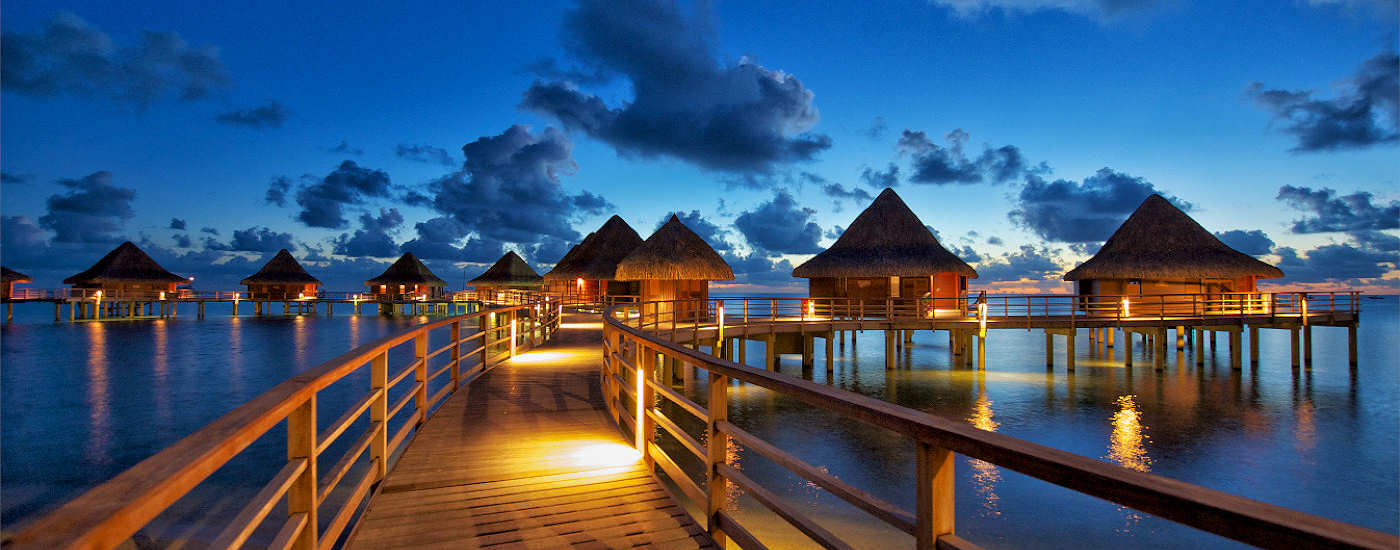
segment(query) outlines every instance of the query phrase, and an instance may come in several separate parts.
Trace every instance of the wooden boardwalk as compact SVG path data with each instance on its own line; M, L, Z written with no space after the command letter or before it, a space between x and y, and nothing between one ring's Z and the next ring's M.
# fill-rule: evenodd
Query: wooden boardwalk
M599 384L602 325L597 315L568 314L558 334L549 343L500 365L446 401L424 426L379 489L350 539L351 548L433 547L472 548L626 548L639 546L665 548L715 548L712 541L660 484L607 416Z

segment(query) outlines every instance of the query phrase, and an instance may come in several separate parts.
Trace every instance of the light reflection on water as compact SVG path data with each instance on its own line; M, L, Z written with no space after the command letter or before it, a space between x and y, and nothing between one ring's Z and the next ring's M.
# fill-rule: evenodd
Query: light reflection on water
M1116 399L1119 410L1114 413L1112 420L1112 431L1107 459L1129 469L1150 473L1152 460L1144 446L1149 439L1145 433L1147 428L1141 424L1141 412L1132 395L1125 395Z

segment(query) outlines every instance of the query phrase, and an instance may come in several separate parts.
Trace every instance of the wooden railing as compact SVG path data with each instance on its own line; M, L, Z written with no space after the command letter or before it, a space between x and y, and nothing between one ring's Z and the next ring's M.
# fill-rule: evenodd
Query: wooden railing
M450 394L470 383L501 359L548 337L558 328L561 310L538 303L479 312L437 320L366 344L291 378L22 529L4 542L6 548L113 548L127 539L281 422L287 426L285 463L235 516L215 519L228 522L209 546L215 548L240 548L284 501L288 515L270 540L256 543L271 548L325 549L334 547L370 493L386 474L415 431ZM367 391L326 428L318 429L318 391L367 368L369 376ZM401 346L411 346L413 361L390 368L389 353ZM354 442L340 457L326 456L329 447L355 434ZM347 498L336 506L327 497L345 482L352 488ZM370 464L357 478L345 479L368 452ZM364 433L348 434L348 429L367 414L370 422ZM402 384L411 385L402 397L390 402L390 392ZM429 350L429 335L436 332L447 344ZM428 386L445 375L451 377L431 396ZM429 369L435 357L448 354L442 366ZM394 434L389 433L390 421L404 423Z
M816 522L802 508L786 503L763 485L726 463L730 441L762 456L912 537L919 549L976 547L955 535L954 476L955 454L981 460L1060 486L1248 544L1280 548L1317 547L1396 548L1400 542L1395 536L1099 461L927 414L861 395L730 361L725 344L718 344L719 356L702 353L673 341L678 302L611 307L605 314L602 385L610 417L631 432L648 465L659 468L702 513L709 532L721 545L728 538L747 550L766 546L723 508L727 487L732 484L825 548L850 548L840 536ZM823 471L728 421L728 389L734 380L756 385L825 411L902 435L915 449L916 506L912 512L882 500ZM696 403L656 376L664 359L707 372L706 403ZM802 322L801 315L788 316L792 300L766 299L768 308L743 308L743 318L764 314L772 323ZM699 484L655 440L662 432L703 465ZM692 416L705 426L698 438L680 427L659 405L664 402L674 413ZM690 301L690 311L716 312L722 300ZM752 307L755 299L737 299ZM715 326L718 338L722 341L722 329Z

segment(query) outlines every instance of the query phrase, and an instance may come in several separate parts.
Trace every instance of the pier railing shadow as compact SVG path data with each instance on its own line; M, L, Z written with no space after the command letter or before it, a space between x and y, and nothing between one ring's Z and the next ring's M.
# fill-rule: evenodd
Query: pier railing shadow
M275 533L267 540L256 540L255 546L310 549L334 547L422 424L445 399L501 361L551 337L558 329L563 307L537 294L531 303L501 307L432 321L356 348L287 380L151 457L4 538L3 548L113 548L123 543L258 440L281 425L286 425L286 460L279 470L266 472L269 480L235 515L212 519L220 524L214 536L196 535L199 545L214 548L239 548L256 533ZM362 377L368 370L369 388L331 423L319 422L325 411L318 410L318 393L340 381ZM413 359L405 365L389 365L390 356L410 351ZM349 433L366 418L369 426L361 433ZM286 518L269 518L279 508L287 512ZM429 350L429 339L446 344ZM430 395L427 389L438 383L442 388ZM348 449L338 456L327 450ZM390 434L391 423L401 426Z
M1264 547L1389 548L1400 546L1400 537L1122 467L945 419L866 396L735 362L724 331L773 334L781 324L818 333L842 326L889 330L897 319L935 319L939 312L920 299L865 300L761 297L653 302L613 306L605 312L602 377L605 402L612 420L633 437L647 464L666 476L704 517L698 518L717 542L732 541L745 550L766 546L724 507L732 487L752 498L824 548L851 548L841 537L730 464L732 444L758 454L915 539L918 549L977 548L955 534L954 469L957 454L976 459L1063 487L1237 541ZM821 410L899 434L915 448L916 507L912 512L881 500L727 421L730 382L750 383ZM993 310L1008 318L1057 316L1111 318L1247 315L1296 315L1304 322L1311 317L1360 312L1356 293L1240 294L1086 298L1081 296L966 297L953 316L987 319ZM695 368L707 373L706 404L699 404L675 390L665 373L679 368ZM696 438L663 411L691 417L705 427ZM672 451L693 455L680 463L657 443L663 433ZM702 471L685 471L681 463L700 464ZM713 353L699 351L706 344Z

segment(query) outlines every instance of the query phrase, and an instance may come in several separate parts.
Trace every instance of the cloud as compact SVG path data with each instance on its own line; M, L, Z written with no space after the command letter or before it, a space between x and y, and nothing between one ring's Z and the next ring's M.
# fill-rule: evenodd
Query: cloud
M1349 234L1365 249L1393 254L1400 251L1400 236L1393 235L1377 231L1356 231Z
M793 265L788 259L771 260L758 251L745 256L741 256L727 252L721 255L734 272L735 280L731 283L725 284L748 285L769 287L782 286L795 286L803 282L792 276Z
M849 199L861 203L865 203L873 201L873 196L868 192L861 188L853 186L849 190L845 188L839 183L833 182L822 187L823 192L829 196L836 199Z
M556 238L548 237L525 249L526 257L537 266L551 266L556 263L564 256L574 243Z
M998 259L989 259L979 263L976 269L979 275L978 282L983 283L1028 280L1041 280L1061 277L1066 270L1060 263L1058 255L1044 247L1039 248L1029 245L1022 245L1018 252L1004 254Z
M220 114L215 117L216 121L223 124L257 129L281 127L288 117L288 111L280 103L270 102L264 105L249 109L236 110Z
M274 253L282 249L296 250L291 233L278 233L266 227L250 227L244 230L234 230L230 242L222 243L211 238L205 239L205 247L211 250Z
M338 145L326 149L327 152L333 154L359 156L363 154L363 149L350 146L346 141L342 140Z
M1109 20L1133 13L1145 11L1161 3L1161 0L930 0L934 4L948 7L961 17L972 17L984 15L989 12L1022 13L1030 13L1042 11L1060 11Z
M679 220L709 244L714 249L721 252L731 250L734 246L725 238L730 231L717 225L704 218L698 210L692 210L688 213L675 211L669 212L662 216L653 231L657 230L668 221L672 215L676 216Z
M1280 188L1276 198L1296 209L1313 215L1294 221L1290 231L1301 234L1312 233L1395 229L1400 227L1400 201L1390 201L1388 205L1372 204L1373 194L1362 191L1339 197L1334 189L1324 188L1315 191L1310 188L1285 185Z
M601 97L580 91L573 81L537 81L524 93L521 108L557 118L565 128L583 132L614 147L621 154L640 157L670 156L712 170L731 172L769 172L778 164L810 160L832 145L828 135L808 133L820 118L811 93L794 75L761 67L746 58L730 65L717 61L710 23L706 17L685 15L677 3L668 0L582 1L578 9L566 15L564 27L565 42L572 54L589 67L627 78L634 97L613 109Z
M1262 256L1271 252L1275 244L1262 230L1232 230L1223 232L1215 232L1215 236L1228 246L1243 253L1255 256Z
M22 271L30 266L43 264L47 259L43 249L48 245L45 233L34 221L25 216L0 216L0 254L3 254L5 266L18 269Z
M445 149L428 145L411 145L399 144L396 148L396 155L401 158L426 163L435 163L451 167L456 165L456 161L450 153Z
M880 116L876 116L872 121L871 125L862 132L865 136L872 140L879 140L884 137L888 130L888 126L884 117Z
M1266 89L1262 83L1254 82L1246 91L1246 96L1274 114L1274 120L1281 123L1283 132L1291 135L1297 140L1292 152L1308 152L1366 148L1374 145L1400 142L1400 69L1400 57L1393 53L1380 53L1362 64L1355 76L1344 82L1345 90L1333 99L1313 99L1311 90Z
M1095 243L1105 241L1141 203L1146 197L1154 193L1160 194L1184 210L1189 210L1191 205L1165 193L1146 180L1107 168L1103 168L1081 182L1061 179L1048 181L1037 175L1028 175L1025 183L1015 200L1015 208L1007 214L1014 224L1030 230L1045 240L1075 243Z
M996 236L989 236L986 240L987 244L995 246L999 246L1004 244L1004 241L1000 237Z
M177 248L190 248L192 245L192 240L189 235L181 234L173 235L173 239L176 244Z
M1018 148L1011 145L994 148L988 146L973 160L964 155L964 146L971 135L957 128L945 136L949 146L943 147L932 142L924 132L905 129L898 142L899 149L912 155L913 174L908 180L917 183L940 184L969 184L985 182L1003 183L1017 179L1025 174L1034 172Z
M390 189L389 175L385 171L359 167L354 161L345 160L333 171L316 183L300 187L296 194L296 203L302 208L295 218L309 227L344 228L348 223L343 214L343 206L349 204L362 204L366 198L388 196Z
M575 194L567 193L561 186L560 177L577 169L571 157L572 144L562 132L551 127L535 135L526 126L514 125L499 135L484 137L463 146L465 161L461 170L435 180L428 185L433 193L433 208L450 217L483 238L502 242L523 243L537 242L545 235L573 242L579 235L570 225L571 220L587 215L601 214L612 207L605 199L586 191Z
M423 259L429 259L480 263L496 261L503 252L503 246L499 241L476 238L470 238L466 244L461 246L457 244L469 235L470 229L450 217L441 216L414 224L418 236L399 247L402 252L411 252Z
M378 217L366 211L360 215L361 228L356 230L353 235L343 234L332 241L333 252L338 255L354 257L373 257L386 258L400 255L400 248L389 234L405 221L397 209L380 209Z
M772 254L803 254L816 253L822 250L818 243L822 236L822 228L812 221L815 210L799 206L787 190L778 190L771 200L759 204L752 210L741 212L734 224L752 246Z
M176 230L183 231L187 229L187 224L185 220L176 218L172 218L169 224L168 228L172 230Z
M208 45L192 47L176 34L145 31L136 43L118 47L107 35L71 13L59 13L48 20L42 30L32 34L8 32L0 36L0 82L5 90L37 97L50 97L66 94L82 97L101 96L117 102L142 107L169 97L189 101L201 99L228 88L232 80L216 49Z
M1276 264L1287 276L1282 282L1309 282L1342 281L1379 278L1387 272L1396 268L1396 256L1392 253L1344 244L1327 244L1301 254L1291 247L1281 247L1276 251L1281 260Z
M287 197L292 185L291 180L284 176L275 178L270 184L264 195L264 203L271 204L281 207L287 206Z
M567 69L560 67L558 61L551 57L543 57L528 65L523 69L528 73L547 80L564 81L579 85L598 85L605 84L617 76L613 73L600 69L589 71L578 69Z
M14 174L6 172L0 172L0 184L19 184L26 183L32 179L32 175L22 174Z
M202 227L200 231L207 234L215 235L219 235L220 233L216 228L208 227Z
M895 187L899 185L899 173L900 169L897 165L890 163L884 172L868 167L863 168L860 177L861 182L872 188L882 190L887 187Z
M828 239L833 240L839 239L844 232L845 228L837 225L833 225L830 229L826 230L823 235Z
M113 185L111 172L99 171L79 179L62 179L55 182L68 189L66 193L51 195L46 201L47 213L38 220L40 226L55 232L54 241L65 243L105 243L121 240L116 233L121 230L123 222L133 216L131 204L136 195L134 190Z

